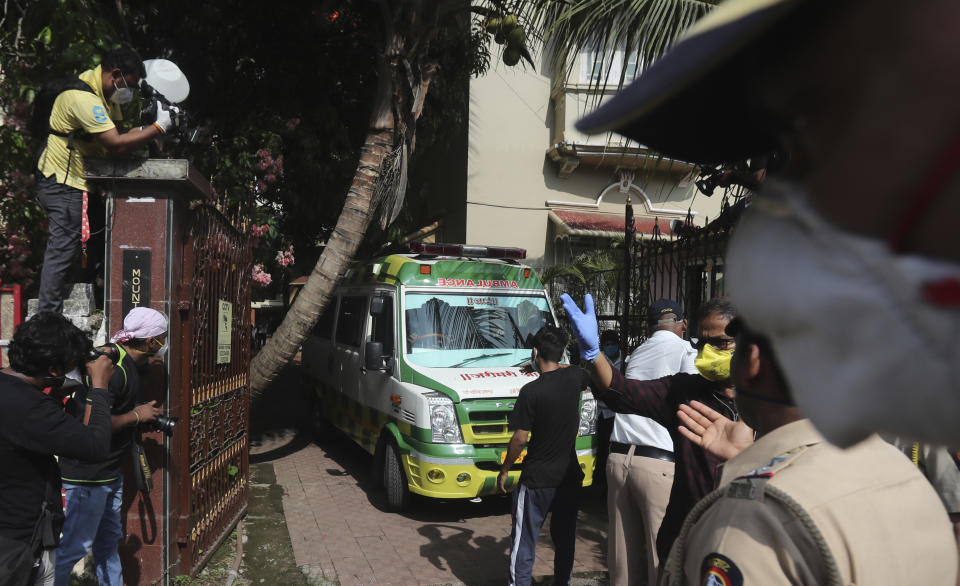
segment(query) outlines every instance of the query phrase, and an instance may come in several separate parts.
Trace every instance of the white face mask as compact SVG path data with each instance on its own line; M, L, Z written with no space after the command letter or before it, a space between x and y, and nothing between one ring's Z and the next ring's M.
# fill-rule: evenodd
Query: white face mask
M121 77L125 87L118 87L115 81L114 84L115 89L110 98L110 102L117 104L125 104L131 102L133 98L133 91L127 84L125 78Z
M845 232L828 223L809 206L800 187L770 182L740 223L728 248L726 267L730 297L752 329L769 336L797 404L829 441L843 447L856 443L876 430L939 444L960 446L960 308L938 306L925 296L926 286L960 277L960 265L918 256L894 254L884 242Z
M152 355L158 358L163 358L166 354L169 348L169 338L165 339L163 345Z

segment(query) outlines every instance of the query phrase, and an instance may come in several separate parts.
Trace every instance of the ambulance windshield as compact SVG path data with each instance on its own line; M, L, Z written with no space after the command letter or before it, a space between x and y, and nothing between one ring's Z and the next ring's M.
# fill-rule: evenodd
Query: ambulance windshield
M517 366L530 357L530 339L543 325L555 325L546 296L512 295L497 293L412 293L405 294L405 349L407 360L417 365L433 367L468 367Z

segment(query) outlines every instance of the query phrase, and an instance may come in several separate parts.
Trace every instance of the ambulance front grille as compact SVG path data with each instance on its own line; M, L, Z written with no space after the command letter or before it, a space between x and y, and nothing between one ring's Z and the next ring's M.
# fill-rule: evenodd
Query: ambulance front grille
M416 424L416 417L414 413L408 410L401 408L400 413L400 418L404 421L411 424Z
M503 411L470 411L469 416L471 422L480 422L484 423L491 422L506 422L509 412Z
M479 435L502 434L507 433L507 428L506 424L489 424L483 425L475 424L471 426L474 435Z

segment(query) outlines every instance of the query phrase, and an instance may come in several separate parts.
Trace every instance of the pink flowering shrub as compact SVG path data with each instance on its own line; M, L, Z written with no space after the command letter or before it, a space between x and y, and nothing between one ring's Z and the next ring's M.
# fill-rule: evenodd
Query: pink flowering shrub
M256 283L257 283L261 286L269 285L272 281L271 275L263 270L263 264L255 264L252 271L252 277Z
M259 149L256 153L258 160L255 166L261 176L257 184L262 183L267 187L277 182L284 172L283 165L283 155L274 158L273 153L268 149Z
M282 250L277 252L276 260L281 266L285 267L292 266L295 262L293 253L295 248L292 245L285 251Z
M258 226L254 223L251 227L251 232L253 237L257 238L265 236L269 231L269 225L265 224Z

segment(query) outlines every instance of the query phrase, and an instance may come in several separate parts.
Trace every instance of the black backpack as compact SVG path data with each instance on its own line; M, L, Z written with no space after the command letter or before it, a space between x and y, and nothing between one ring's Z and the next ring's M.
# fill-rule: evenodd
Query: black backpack
M82 130L78 129L66 134L58 132L50 128L49 122L55 100L63 92L69 90L79 90L97 94L88 84L77 77L63 77L49 80L44 83L35 97L33 113L28 129L33 136L38 140L38 155L46 147L47 137L50 133L69 139L71 149L73 139L82 139L89 138L89 134Z

